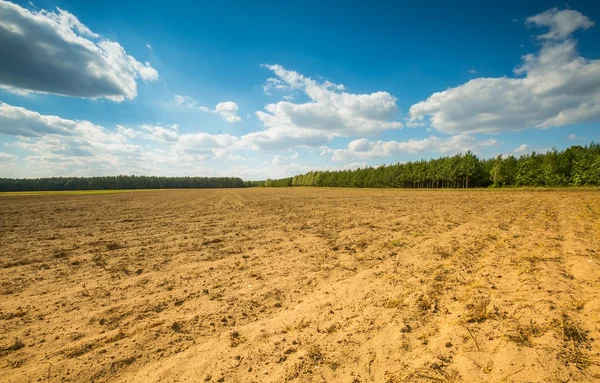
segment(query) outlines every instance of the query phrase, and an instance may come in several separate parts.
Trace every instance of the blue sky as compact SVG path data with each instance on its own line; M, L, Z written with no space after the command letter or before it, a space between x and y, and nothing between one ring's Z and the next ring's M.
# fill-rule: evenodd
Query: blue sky
M83 176L125 174L170 175L230 175L250 179L282 177L317 169L342 169L434 157L470 150L484 157L566 147L600 140L600 47L600 7L593 1L574 1L566 5L544 1L511 2L433 1L421 5L411 2L262 2L147 1L143 3L118 1L0 1L0 151L0 177Z

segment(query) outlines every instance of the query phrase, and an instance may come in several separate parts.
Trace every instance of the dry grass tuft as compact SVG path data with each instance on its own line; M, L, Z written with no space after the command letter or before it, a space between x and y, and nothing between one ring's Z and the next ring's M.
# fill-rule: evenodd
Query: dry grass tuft
M466 320L469 323L481 323L485 321L490 318L490 312L488 311L488 307L490 303L490 299L487 297L479 297L472 300L466 307L467 311Z
M586 330L581 329L566 313L563 313L560 320L554 320L552 324L562 336L563 343L561 348L558 353L558 357L565 366L575 366L577 369L582 370L586 368L591 364L600 364L600 362L589 358L586 354L586 350L590 347L590 340Z

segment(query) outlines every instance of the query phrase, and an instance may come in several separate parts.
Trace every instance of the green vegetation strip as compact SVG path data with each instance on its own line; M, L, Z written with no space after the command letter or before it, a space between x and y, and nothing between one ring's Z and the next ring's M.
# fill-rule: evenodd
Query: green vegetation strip
M516 157L511 155L482 160L470 152L435 159L415 161L384 166L361 168L353 170L329 171L315 171L288 178L246 182L247 186L272 187L306 186L363 188L418 188L451 189L481 187L554 187L577 186L600 186L600 144L593 142L585 146L573 146L561 151L555 149L545 153L533 152Z

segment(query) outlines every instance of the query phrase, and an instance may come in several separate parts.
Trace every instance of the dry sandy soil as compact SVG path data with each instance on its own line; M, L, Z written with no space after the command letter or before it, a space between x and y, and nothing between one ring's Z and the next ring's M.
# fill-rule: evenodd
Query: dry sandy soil
M177 190L98 195L0 196L0 382L436 382L600 382L600 193L592 190L535 191L516 190L444 191L299 189Z

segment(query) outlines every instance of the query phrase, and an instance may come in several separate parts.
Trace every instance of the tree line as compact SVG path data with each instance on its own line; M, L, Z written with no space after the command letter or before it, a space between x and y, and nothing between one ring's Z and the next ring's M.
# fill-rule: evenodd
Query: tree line
M0 191L50 191L73 190L97 190L120 189L157 189L180 188L242 188L246 186L244 182L241 178L233 177L177 177L131 176L122 175L118 176L88 177L62 177L27 179L18 179L0 178Z
M428 160L424 160L351 170L333 171L314 171L292 177L272 180L246 182L246 186L280 187L297 186L399 188L453 188L531 186L555 187L560 186L578 186L589 185L600 186L600 144L592 141L590 145L573 146L561 151L554 149L545 153L534 152L516 157L511 155L482 160L470 152Z
M349 170L335 171L314 171L282 179L269 179L262 181L244 181L237 177L166 177L144 176L64 177L28 179L0 178L0 191L38 191L128 189L206 188L281 187L300 186L374 188L450 188L536 186L554 187L561 186L580 186L587 185L600 186L600 143L591 142L588 146L573 146L561 151L555 149L546 153L534 152L516 157L511 155L482 160L470 152L440 158Z

